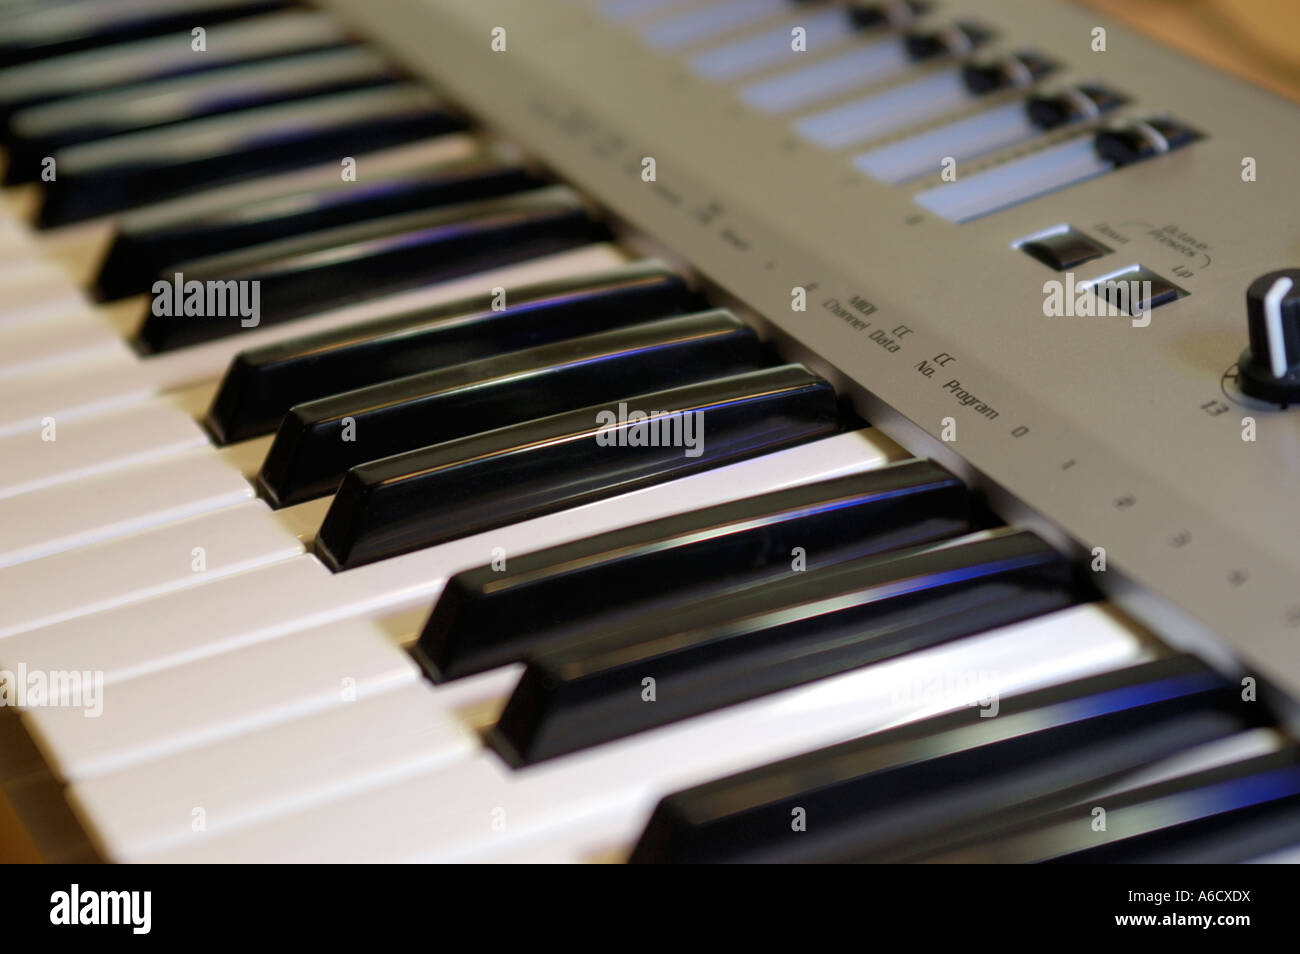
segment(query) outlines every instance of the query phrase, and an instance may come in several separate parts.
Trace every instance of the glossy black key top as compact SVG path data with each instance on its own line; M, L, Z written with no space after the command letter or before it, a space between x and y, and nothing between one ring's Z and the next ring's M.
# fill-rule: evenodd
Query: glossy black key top
M452 130L458 126L429 91L412 84L395 84L372 89L332 94L83 143L55 152L57 180L46 183L39 224L45 227L66 224L215 185L321 161L334 160L365 150L403 143Z
M1032 532L1016 531L851 561L816 572L796 573L716 599L645 616L613 628L596 627L575 631L569 640L533 656L493 732L494 745L511 764L525 765L913 651L1070 606L1078 597L1070 564ZM656 680L656 700L650 705L643 699L645 677Z
M589 631L668 607L723 594L738 587L788 577L800 553L809 571L872 554L964 533L970 529L968 496L964 485L947 470L929 461L910 461L867 472L790 488L625 528L527 554L511 556L504 568L487 565L455 574L446 583L413 653L433 680L442 681L494 668L563 641L577 626Z
M316 538L316 551L331 568L345 569L760 455L835 433L839 419L835 394L828 382L795 364L652 393L630 396L616 405L594 406L442 444L354 467L344 478Z
M278 9L284 5L282 0L122 0L114 4L99 0L76 0L76 2L42 4L11 13L0 22L0 66L16 65L34 60L194 27L207 25Z
M66 99L25 109L10 117L9 161L5 176L6 184L35 181L41 176L43 158L71 145L293 100L398 82L399 74L381 54L363 47L347 47L210 71L199 74Z
M659 261L648 260L609 270L507 289L504 304L492 292L284 341L239 353L227 371L204 421L220 445L274 432L291 406L430 369L448 366L689 310L696 303L683 278Z
M346 471L358 464L648 390L674 387L753 369L760 366L760 346L754 331L727 311L713 311L683 317L662 319L413 375L295 406L282 422L260 472L257 487L276 508L334 492Z
M111 300L148 291L155 279L171 264L312 232L421 209L479 200L540 186L540 180L516 161L487 152L473 157L378 178L347 182L245 202L236 202L223 209L156 226L132 221L131 215L122 222L95 281L94 291L100 300Z
M948 851L919 855L915 860L928 862L1136 864L1231 863L1244 861L1300 843L1300 748L1291 742L1270 753L1115 794L1106 793L1079 800L1074 806L996 833L982 841ZM1098 808L1105 812L1105 828L1096 825Z
M346 31L333 17L318 11L285 11L250 17L211 27L207 33L207 51L197 56L192 47L193 38L189 30L139 41L55 57L0 71L0 118L6 118L20 108L57 99L217 69L239 63L245 63L317 49L335 48L349 43ZM8 140L8 125L1 125L0 133Z
M1152 763L1255 726L1266 716L1260 705L1244 703L1230 682L1194 658L1178 655L998 700L971 698L969 707L797 756L667 796L657 806L631 858L646 863L862 861L883 861L932 850L1012 817L1025 821L1071 803ZM799 831L791 823L800 811L805 823Z
M565 250L608 238L606 227L591 218L585 201L569 188L555 186L484 201L386 217L176 265L173 275L165 275L155 291L176 283L176 274L189 281L258 289L259 309L256 325L275 324L377 295L444 281ZM142 352L169 350L238 332L244 326L240 314L174 315L160 315L154 306L143 322L136 341Z

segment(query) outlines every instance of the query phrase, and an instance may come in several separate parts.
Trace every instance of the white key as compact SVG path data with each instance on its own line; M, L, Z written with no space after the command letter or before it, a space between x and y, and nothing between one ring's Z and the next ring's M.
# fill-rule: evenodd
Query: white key
M83 310L89 307L89 303L64 270L52 263L39 259L25 263L23 267L0 281L0 330L32 325L79 309Z
M402 768L400 759L417 760L407 771L470 754L480 747L475 729L493 722L523 670L516 664L437 688L416 676L413 662L380 628L364 623L345 623L297 634L218 659L120 683L107 691L102 715L89 726L78 709L29 709L27 716L33 735L39 734L56 773L75 782L83 815L110 857L122 861L189 831L190 811L200 790L209 815L208 830L233 827L302 808L322 798L375 783L376 755L385 770ZM434 734L418 733L418 750L388 745L411 735L412 725L372 714L389 710L370 705L371 716L356 715L357 701L414 690L422 697L420 721L440 727ZM357 739L372 746L370 754L347 751L338 737L341 726L351 733L358 719L368 719ZM230 685L238 685L238 707L232 711Z
M340 706L354 698L369 696L418 679L416 665L390 632L391 621L345 620L273 639L229 653L106 685L101 714L89 719L82 715L87 703L69 692L64 707L30 706L24 710L32 736L39 739L51 770L67 781L80 781L105 774L132 771L142 763L160 759L155 774L165 774L170 757L208 744ZM437 708L467 731L494 722L522 672L522 665L511 665L437 688Z
M0 570L7 596L0 606L0 637L5 637L171 591L208 582L272 562L293 558L305 552L302 542L261 500L248 502L139 533L82 547Z
M88 310L77 310L44 321L0 327L0 380L11 379L64 364L81 362L106 354L130 355L130 350L110 325Z
M24 710L24 721L54 773L67 780L84 778L283 721L346 702L345 691L359 699L418 679L418 670L412 659L376 623L349 619L260 645L104 687L102 700L79 705L70 697L62 707L32 706Z
M524 522L336 574L309 556L283 561L253 571L0 640L0 668L14 669L20 663L43 671L86 670L103 671L106 684L231 650L311 626L367 613L431 605L449 574L487 562L498 545L508 553L522 553L627 525L764 492L866 470L906 456L895 444L870 429L841 435Z
M313 613L319 600L327 598L330 572L312 556L302 556L138 602L128 602L87 617L68 620L0 639L0 667L14 671L19 664L31 670L56 671L101 671L106 685L320 624L342 615Z
M162 390L151 380L149 369L138 356L127 351L95 355L77 363L43 370L12 380L0 380L0 438L32 431L50 417L58 421L67 421L153 398Z
M392 314L401 309L433 305L481 293L496 286L509 287L604 270L626 263L626 256L614 245L601 243L395 295L391 295L290 322L251 329L213 341L143 359L133 355L123 358L101 358L0 382L0 436L32 428L47 416L69 419L136 402L163 391L205 381L216 382L236 353L254 347Z
M40 426L27 432L0 438L0 499L62 484L185 450L208 447L211 441L192 417L163 400L156 399L129 408L64 422L55 419L53 432L48 426Z
M212 837L249 823L384 784L473 755L480 747L477 737L434 701L434 687L421 681L303 718L187 752L168 759L78 783L70 788L68 797L104 857L120 862L190 841ZM195 808L203 811L205 829L195 832L193 823Z
M253 496L253 489L243 477L211 449L205 448L101 474L82 481L33 490L25 494L0 500L0 568L12 565L244 501Z
M1147 644L1142 635L1101 607L1086 605L765 697L517 772L489 752L392 784L149 857L158 862L253 862L470 860L567 831L589 840L592 828L624 834L646 817L658 799L678 788L968 704L961 679L936 679L933 684L944 688L925 698L897 695L898 686L927 685L935 675L980 673L999 694L1029 690L1075 676L1114 668L1142 659Z
M34 233L29 227L13 214L5 203L0 202L0 252L5 262L26 265L39 256L39 247Z

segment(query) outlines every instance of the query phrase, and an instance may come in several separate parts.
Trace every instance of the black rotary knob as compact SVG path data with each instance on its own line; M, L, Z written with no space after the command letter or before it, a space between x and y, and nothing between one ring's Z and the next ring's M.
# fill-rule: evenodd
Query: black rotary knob
M1258 399L1285 406L1300 402L1300 269L1283 269L1266 274L1255 280L1246 291L1250 345L1239 357L1239 386L1244 393Z

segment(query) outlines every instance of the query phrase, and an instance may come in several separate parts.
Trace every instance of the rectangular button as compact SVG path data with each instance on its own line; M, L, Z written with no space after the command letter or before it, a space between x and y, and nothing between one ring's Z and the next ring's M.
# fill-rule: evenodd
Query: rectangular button
M1144 267L1137 265L1090 282L1100 299L1118 312L1134 317L1146 314L1151 310L1186 296L1188 292Z
M1111 249L1067 224L1022 240L1016 245L1020 250L1057 271L1065 271L1110 253Z

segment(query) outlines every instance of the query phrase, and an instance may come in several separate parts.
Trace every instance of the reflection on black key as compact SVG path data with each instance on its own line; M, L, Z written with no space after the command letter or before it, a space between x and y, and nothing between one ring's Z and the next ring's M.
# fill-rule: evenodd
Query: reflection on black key
M387 217L175 266L185 282L236 283L236 287L249 288L256 281L260 305L258 326L283 322L387 292L443 281L566 250L609 237L605 227L591 218L584 200L567 187L551 187L486 201ZM136 340L141 350L156 353L239 332L244 325L239 314L159 315L153 310L145 319Z
M460 677L505 664L564 640L578 627L590 631L670 606L721 595L739 586L788 578L800 554L808 571L887 550L921 543L969 531L968 497L963 483L943 468L929 461L914 461L765 494L622 529L508 559L505 569L488 565L458 573L448 581L419 639L414 654L434 681Z
M360 47L350 47L211 71L186 78L176 78L48 103L18 112L10 118L9 162L5 174L6 184L34 181L40 177L43 158L71 145L286 101L398 82L398 72L377 52Z
M627 398L617 405L589 407L353 467L342 483L316 538L317 553L333 569L349 568L785 448L835 433L837 425L836 395L828 383L801 366L790 365Z
M1260 705L1243 702L1232 684L1191 656L1175 656L1003 699L980 698L981 688L974 682L969 707L799 756L670 795L658 804L634 852L633 862L732 862L887 861L931 851L1010 818L1024 823L1159 760L1257 725L1265 717Z
M44 227L62 225L231 181L411 141L455 129L457 125L432 94L413 84L395 84L375 89L338 93L74 145L55 154L58 178L47 184L39 223Z
M683 279L661 262L650 260L609 270L508 289L503 302L492 292L264 346L237 354L222 382L204 421L222 445L273 432L292 405L434 368L443 367L685 311L695 302Z
M361 463L648 390L678 386L759 367L760 347L753 330L727 311L716 311L640 324L418 374L294 406L283 421L259 474L258 487L277 508L334 492L347 469ZM342 440L345 427L351 440Z
M298 52L342 46L349 42L345 29L327 14L310 11L283 11L212 26L207 33L207 50L199 55L192 48L193 38L189 30L139 41L50 58L0 71L0 119L23 107L69 96L77 96L132 84L191 74ZM0 138L8 139L7 125L0 127Z
M124 0L118 3L107 3L102 0L76 0L68 3L40 4L8 15L0 25L0 66L11 66L33 60L198 26L204 26L283 7L283 0Z
M717 599L652 614L615 628L576 632L570 640L533 657L493 732L496 747L511 764L529 764L741 701L1068 606L1077 599L1069 563L1033 533L1020 531L882 556L867 557L819 571L794 574ZM655 701L649 705L643 697L646 677L655 679Z
M1079 800L1073 807L1006 829L978 843L918 857L917 861L1005 863L1234 863L1294 845L1300 840L1300 748L1288 743L1275 752L1129 791ZM1105 830L1096 825L1098 808L1105 811Z
M416 210L489 198L542 185L539 180L519 163L489 153L377 179L366 179L230 205L226 208L157 227L123 221L95 281L95 292L101 301L146 292L166 268L180 262L312 232Z

